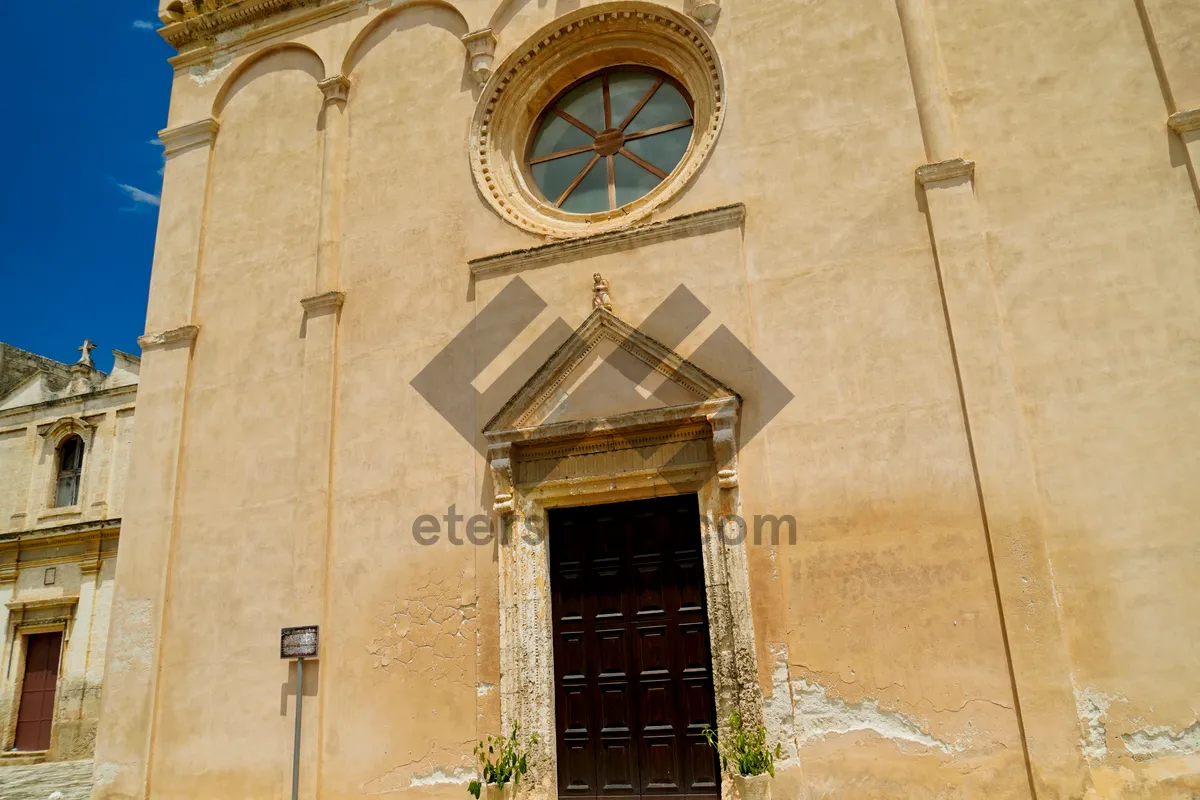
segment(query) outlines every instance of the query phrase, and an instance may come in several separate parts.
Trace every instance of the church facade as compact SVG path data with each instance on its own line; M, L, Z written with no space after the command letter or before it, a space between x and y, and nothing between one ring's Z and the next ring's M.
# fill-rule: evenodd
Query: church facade
M113 350L114 367L108 375L96 369L90 354L95 345L85 340L79 362L67 365L0 342L0 622L3 668L0 672L0 796L7 798L44 798L57 789L86 795L90 789L113 592L127 472L132 447L139 358Z
M734 714L781 747L770 795L783 798L1193 798L1200 790L1197 543L1200 372L1194 358L1200 291L1200 74L1195 3L1173 0L1026 5L984 0L664 0L390 0L163 0L161 33L178 51L165 144L167 158L112 617L95 762L95 799L288 797L297 699L304 698L297 770L301 798L462 798L477 771L474 743L517 726L531 766L518 798L735 797L702 730L728 737ZM319 625L319 652L302 670L279 653L281 628Z

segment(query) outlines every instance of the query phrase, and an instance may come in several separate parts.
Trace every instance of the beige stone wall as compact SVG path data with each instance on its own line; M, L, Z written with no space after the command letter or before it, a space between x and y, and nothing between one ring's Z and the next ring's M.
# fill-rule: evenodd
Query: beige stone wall
M1197 89L1188 62L1184 3L1014 5L875 0L823 4L727 0L712 34L729 89L725 127L707 165L657 219L743 202L745 225L544 260L519 274L550 306L523 344L559 316L573 328L591 311L591 273L608 278L618 316L637 325L681 282L713 312L679 350L685 355L725 324L797 397L740 455L743 514L793 514L801 534L797 545L751 546L748 555L759 671L771 733L788 747L777 797L1185 797L1197 790L1195 588L1196 371L1191 356L1200 227L1187 141L1165 125ZM512 278L512 273L471 278L467 260L541 242L500 219L479 196L466 158L470 122L479 98L459 36L490 25L498 36L497 65L555 17L592 4L341 4L290 29L244 28L178 62L169 126L220 119L212 150L202 140L169 156L147 328L152 335L194 324L199 334L147 352L117 600L115 604L96 797L280 797L288 790L294 675L274 650L280 626L320 622L324 637L319 669L307 673L303 797L460 797L471 766L470 745L500 724L497 560L488 548L416 545L409 531L416 515L487 512L490 484L484 462L408 384ZM746 419L760 412L751 377L722 361L698 361L744 394ZM914 181L917 166L958 157L974 160L974 175ZM346 294L338 317L305 315L299 300L332 289ZM340 73L351 81L345 108L323 105L317 83ZM463 393L481 429L493 409ZM320 425L331 425L328 447L305 444ZM520 344L486 370L494 381ZM331 413L311 399L334 391Z

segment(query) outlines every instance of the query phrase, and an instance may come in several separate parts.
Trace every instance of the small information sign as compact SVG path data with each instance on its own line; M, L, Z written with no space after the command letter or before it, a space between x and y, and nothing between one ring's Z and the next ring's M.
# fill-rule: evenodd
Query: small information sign
M281 648L280 653L282 659L313 658L317 656L319 639L319 627L314 625L284 628L281 631Z

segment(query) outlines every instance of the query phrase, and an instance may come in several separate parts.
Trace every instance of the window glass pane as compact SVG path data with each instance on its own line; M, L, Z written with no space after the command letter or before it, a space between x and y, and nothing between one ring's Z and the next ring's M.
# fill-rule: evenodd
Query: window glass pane
M594 153L590 152L577 154L532 165L531 169L534 180L546 200L553 204L558 198L579 174L593 157Z
M593 139L580 129L558 116L549 113L545 118L542 126L535 138L531 152L531 156L535 158L584 146L589 146L593 143Z
M605 159L600 159L587 175L559 208L571 213L589 213L609 210L607 171Z
M682 159L690 142L693 129L691 125L687 127L625 142L625 147L636 155L667 173L671 172Z
M669 83L664 83L626 129L625 133L630 134L668 124L692 119L691 111L685 99L675 87Z
M615 157L615 168L616 198L618 206L623 206L640 198L656 187L660 182L659 178L618 153Z
M566 94L556 107L592 128L598 133L604 129L602 82L600 78L595 78L577 87Z
M57 483L55 502L55 507L63 507L75 505L77 501L77 493L78 479L74 474L60 478Z
M656 80L655 76L640 72L617 72L610 75L610 99L613 127L619 126L653 86Z

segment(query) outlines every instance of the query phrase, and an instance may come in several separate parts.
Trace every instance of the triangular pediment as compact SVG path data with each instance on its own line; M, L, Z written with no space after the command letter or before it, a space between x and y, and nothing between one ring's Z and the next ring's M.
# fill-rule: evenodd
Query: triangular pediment
M485 433L607 418L639 412L692 405L722 398L737 398L734 391L669 348L604 309L599 307L508 401L484 429Z
M37 370L23 379L5 394L0 400L0 411L43 402L54 397L54 391L50 384L49 377L45 371Z

